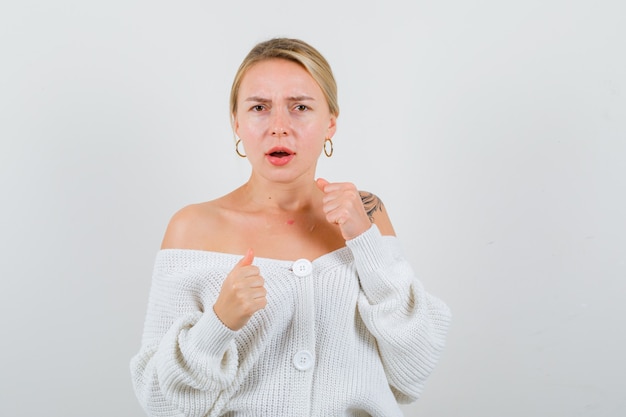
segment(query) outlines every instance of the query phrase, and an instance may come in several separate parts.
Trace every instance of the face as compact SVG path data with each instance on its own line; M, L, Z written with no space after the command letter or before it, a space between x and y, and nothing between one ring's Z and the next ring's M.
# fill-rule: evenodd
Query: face
M317 162L326 138L332 138L336 129L336 118L330 113L326 99L320 87L305 69L293 62L282 59L271 59L256 64L249 69L242 80L237 99L237 112L234 118L234 128L237 135L242 141L247 156L253 168L253 172L273 181L286 182L301 178L314 177Z

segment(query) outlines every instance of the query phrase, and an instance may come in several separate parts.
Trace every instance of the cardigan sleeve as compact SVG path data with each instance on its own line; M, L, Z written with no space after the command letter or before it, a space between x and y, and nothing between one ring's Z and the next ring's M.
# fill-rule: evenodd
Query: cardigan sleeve
M364 323L377 341L382 362L390 385L398 401L404 403L412 402L419 397L426 380L433 370L445 345L445 340L451 316L450 310L444 302L425 291L420 281L416 278L412 268L402 254L398 239L394 237L382 236L376 226L372 225L370 229L347 243L353 254L362 290L358 300L358 309Z
M224 401L224 393L235 377L238 362L237 351L234 339L235 333L226 327L215 314L211 305L202 306L203 280L199 271L169 269L157 265L154 272L140 350L131 360L131 376L136 395L148 416L205 416L219 403Z

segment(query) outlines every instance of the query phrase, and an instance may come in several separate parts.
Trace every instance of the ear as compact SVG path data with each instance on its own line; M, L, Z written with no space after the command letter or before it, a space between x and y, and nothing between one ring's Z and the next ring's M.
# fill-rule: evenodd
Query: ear
M231 114L231 127L234 133L238 136L238 131L239 125L238 120L236 114Z
M336 131L337 127L337 116L331 114L329 124L326 137L331 138L333 137Z

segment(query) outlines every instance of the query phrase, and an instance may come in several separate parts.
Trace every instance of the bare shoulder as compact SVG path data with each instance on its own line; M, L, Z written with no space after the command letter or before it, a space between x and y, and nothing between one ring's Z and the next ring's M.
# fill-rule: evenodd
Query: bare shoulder
M370 192L364 191L359 191L360 196L365 210L370 220L374 224L376 224L382 235L388 235L395 236L395 232L386 209L381 199L376 195Z
M214 229L215 225L219 224L219 212L214 202L205 202L207 203L192 204L185 207L176 212L172 217L168 225L162 242L161 249L201 249L204 245L206 237L206 231Z

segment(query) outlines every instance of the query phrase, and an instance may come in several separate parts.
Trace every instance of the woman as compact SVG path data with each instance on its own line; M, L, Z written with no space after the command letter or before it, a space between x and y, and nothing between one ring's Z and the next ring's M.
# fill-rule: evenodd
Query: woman
M236 152L252 165L250 179L238 189L216 200L185 207L172 217L157 257L141 349L131 362L134 387L142 406L150 416L402 416L398 403L416 400L444 345L450 312L444 303L425 292L402 254L383 204L374 195L361 192L352 184L315 179L316 165L322 150L330 157L338 113L335 81L327 61L313 48L300 40L280 38L260 43L252 49L239 68L231 90L232 126L237 137Z

